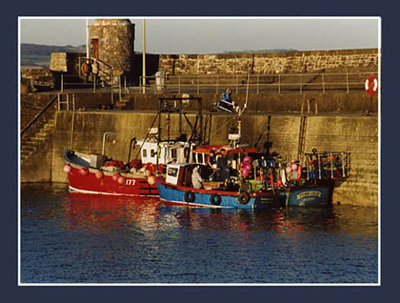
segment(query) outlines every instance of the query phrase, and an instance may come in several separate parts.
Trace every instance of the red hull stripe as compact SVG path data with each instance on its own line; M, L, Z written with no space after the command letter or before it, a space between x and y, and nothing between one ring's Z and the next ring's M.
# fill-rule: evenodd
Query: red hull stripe
M183 202L167 200L160 198L160 202L161 201L167 204L171 204L181 206L186 206L204 208L228 208L230 209L235 207L220 206L214 205L208 205L192 203L187 202Z

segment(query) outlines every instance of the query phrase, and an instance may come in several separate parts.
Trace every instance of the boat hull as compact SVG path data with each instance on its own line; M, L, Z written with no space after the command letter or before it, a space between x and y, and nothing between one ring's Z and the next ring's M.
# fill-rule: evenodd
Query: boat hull
M158 191L156 185L150 185L145 177L141 178L131 178L126 176L122 177L124 181L121 185L117 180L114 180L112 175L103 174L105 175L100 179L96 178L96 170L89 169L89 173L85 175L81 175L79 167L73 167L71 164L71 170L68 174L69 187L70 191L83 193L122 196L158 196Z
M305 188L291 189L290 192L286 193L286 204L290 206L322 206L331 204L332 200L333 184L328 184L324 185Z
M197 189L174 186L166 183L157 179L157 184L160 200L168 203L196 207L225 208L254 209L277 207L283 205L284 200L278 194L266 193L250 195L248 203L244 204L239 203L239 194L236 192L230 192L211 190ZM219 205L211 203L212 198L216 196L217 195L221 198ZM193 201L187 201L187 192L191 192L193 196Z

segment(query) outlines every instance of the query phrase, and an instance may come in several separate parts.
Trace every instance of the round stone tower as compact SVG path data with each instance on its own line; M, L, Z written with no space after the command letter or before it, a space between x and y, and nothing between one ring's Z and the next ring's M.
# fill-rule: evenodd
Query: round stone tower
M90 53L90 57L96 58L112 67L112 69L121 74L125 73L129 74L132 69L132 60L134 52L134 23L133 25L129 19L96 19L93 23L89 25Z

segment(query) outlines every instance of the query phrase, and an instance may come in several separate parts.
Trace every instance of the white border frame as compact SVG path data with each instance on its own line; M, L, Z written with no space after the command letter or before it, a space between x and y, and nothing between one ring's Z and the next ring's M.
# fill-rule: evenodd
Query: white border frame
M185 16L174 17L170 16L166 17L142 16L125 16L121 17L115 16L110 17L98 16L81 17L77 16L66 17L62 16L56 17L37 16L33 17L27 16L18 16L18 79L18 124L19 130L17 130L18 138L18 221L18 286L265 286L361 286L381 286L381 60L382 38L381 40L382 26L382 18L378 16L362 17L352 17L348 16L336 17L309 17L305 16L299 17L238 17L215 16L211 17ZM243 19L256 20L269 19L273 20L318 19L323 20L351 19L378 20L378 117L378 212L378 283L284 283L280 284L276 283L183 283L21 283L21 255L20 251L21 247L21 209L20 211L21 202L20 155L21 144L19 135L21 126L20 119L21 107L20 109L21 95L20 87L21 79L21 59L20 55L21 51L21 19L68 19L72 20L81 19L97 19L95 18L110 19L120 18L151 19L179 19L183 20L188 19L229 19L234 20Z

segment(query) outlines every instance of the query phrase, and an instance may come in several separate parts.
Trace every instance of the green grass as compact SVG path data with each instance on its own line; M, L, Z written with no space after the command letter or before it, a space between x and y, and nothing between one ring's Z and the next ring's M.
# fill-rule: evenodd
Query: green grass
M50 55L21 55L21 67L26 66L38 66L48 68L50 64Z

